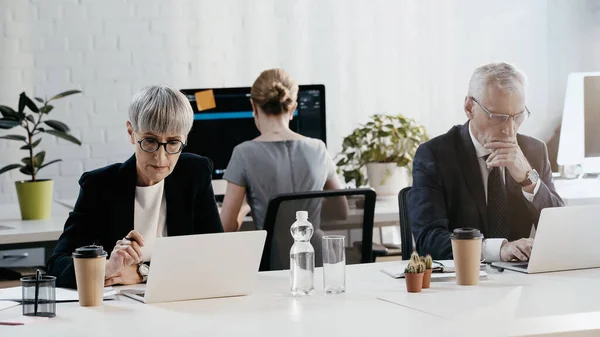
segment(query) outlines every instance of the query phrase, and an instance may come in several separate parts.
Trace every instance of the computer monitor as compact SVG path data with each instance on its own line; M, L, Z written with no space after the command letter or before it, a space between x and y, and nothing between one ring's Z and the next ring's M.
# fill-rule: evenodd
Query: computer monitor
M565 99L557 160L559 165L581 165L582 173L600 173L600 134L598 130L600 126L600 72L586 72L584 73L571 73L568 78Z
M254 139L260 135L254 121L250 99L250 87L241 87L237 88L191 89L180 90L189 100L194 112L194 123L187 140L187 144L184 151L198 154L210 158L213 162L213 179L221 179L229 162L234 147L245 141ZM320 139L326 143L326 128L325 89L324 85L299 85L298 105L293 118L290 122L290 129L308 137Z

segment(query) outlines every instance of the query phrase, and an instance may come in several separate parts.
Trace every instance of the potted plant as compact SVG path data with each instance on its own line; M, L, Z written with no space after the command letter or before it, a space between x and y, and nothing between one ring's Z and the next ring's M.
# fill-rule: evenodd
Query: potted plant
M422 287L427 290L430 286L431 277L433 265L433 261L431 256L430 255L426 255L426 256L421 258L422 262L425 266L425 269L423 279L423 283Z
M423 284L423 278L425 269L425 265L421 261L419 255L415 252L413 252L410 259L409 263L405 269L404 274L405 279L406 283L406 288L408 292L416 293L421 292Z
M377 114L372 116L366 124L362 124L343 140L342 148L337 165L347 184L353 181L356 187L364 186L368 182L370 186L374 188L378 195L395 195L403 188L410 185L410 168L416 151L419 145L429 139L424 128L413 120L402 115L389 115ZM367 178L365 180L365 170Z
M43 134L50 134L81 146L80 141L71 135L68 125L56 120L46 120L45 117L53 110L53 106L49 104L53 101L70 95L80 93L80 90L70 90L54 96L46 100L38 97L34 99L39 102L40 106L36 105L24 92L20 94L17 111L7 106L0 105L0 112L2 116L0 120L0 129L11 129L20 125L25 131L25 135L15 134L0 136L0 138L20 142L25 144L19 148L27 152L27 156L21 159L21 163L10 164L0 169L0 174L18 168L21 173L32 176L30 180L16 182L16 186L22 219L25 220L49 218L51 210L53 187L53 181L48 179L42 180L38 179L38 174L40 170L49 165L61 161L61 159L45 161L46 154L44 150L34 154L34 149L41 143ZM26 113L26 108L32 113Z

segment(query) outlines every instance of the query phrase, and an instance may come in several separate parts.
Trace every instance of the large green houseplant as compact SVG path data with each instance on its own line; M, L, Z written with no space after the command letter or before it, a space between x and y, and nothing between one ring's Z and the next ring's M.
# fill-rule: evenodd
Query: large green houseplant
M2 116L0 120L0 129L11 129L20 125L25 131L25 135L19 134L12 134L0 136L0 138L19 142L24 144L20 149L27 152L27 156L21 159L21 163L10 164L0 169L0 174L18 168L21 173L32 176L30 181L17 181L16 186L22 217L25 220L46 218L50 216L52 202L53 180L38 180L38 172L46 166L62 161L58 159L46 162L46 151L35 152L35 148L41 143L43 134L49 134L79 145L82 143L71 134L68 126L60 121L45 119L53 109L51 102L70 95L80 93L80 90L71 90L56 95L46 100L35 96L35 100L40 103L40 107L24 93L20 94L17 111L7 106L0 105L0 112ZM25 112L26 108L30 111Z
M343 175L346 183L354 182L356 187L364 186L368 182L370 186L374 188L379 195L388 195L397 194L399 190L410 183L410 167L416 151L419 145L429 139L424 127L416 123L413 119L407 118L400 114L394 115L377 114L372 116L366 124L361 124L348 136L343 140L342 149L337 163L338 169Z

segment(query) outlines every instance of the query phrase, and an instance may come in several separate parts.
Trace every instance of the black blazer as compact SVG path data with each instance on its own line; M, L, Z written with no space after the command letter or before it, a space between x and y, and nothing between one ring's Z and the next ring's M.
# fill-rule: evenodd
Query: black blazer
M118 240L126 236L134 227L134 204L137 175L135 154L125 162L111 165L83 174L79 181L81 188L74 210L70 213L53 254L47 263L48 274L58 277L55 284L59 287L76 288L74 267L71 255L76 248L96 243L103 246L106 251L110 253ZM192 154L182 153L172 173L165 179L164 189L167 205L166 227L168 236L223 232L222 226L214 196L211 182L212 162L207 158Z
M418 147L413 164L413 186L409 195L409 217L417 249L422 254L431 254L434 259L452 259L452 252L450 238L451 231L456 228L469 227L480 229L485 237L488 230L486 200L481 172L473 143L470 136L467 121L465 125L453 127L445 134L432 139ZM509 201L509 221L510 233L507 239L510 241L529 236L532 224L537 225L541 210L546 207L564 206L554 187L546 145L542 142L534 138L518 134L517 141L523 153L533 168L537 170L540 176L540 187L532 202L527 201L522 192L522 188L507 172L506 177L507 190Z

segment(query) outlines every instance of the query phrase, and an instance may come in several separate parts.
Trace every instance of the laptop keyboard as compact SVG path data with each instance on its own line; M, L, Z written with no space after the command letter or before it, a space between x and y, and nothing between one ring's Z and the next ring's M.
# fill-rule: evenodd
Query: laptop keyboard
M518 263L513 265L514 267L523 268L527 268L528 266L528 262L524 263Z

